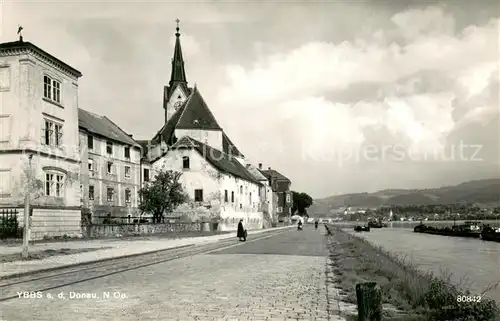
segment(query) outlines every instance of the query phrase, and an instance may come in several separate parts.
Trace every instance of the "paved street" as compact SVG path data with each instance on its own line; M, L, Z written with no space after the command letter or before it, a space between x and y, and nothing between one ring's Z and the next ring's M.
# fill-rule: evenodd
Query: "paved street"
M252 242L251 237L247 242L214 252L184 258L100 278L44 292L41 299L20 298L0 303L1 319L6 321L23 320L157 320L341 320L329 315L334 304L327 290L325 272L326 254L324 230L315 231L313 227L308 226L304 231L291 230L268 238ZM94 298L68 298L71 292L97 296ZM67 299L58 298L58 293L63 293ZM46 298L49 293L53 299Z

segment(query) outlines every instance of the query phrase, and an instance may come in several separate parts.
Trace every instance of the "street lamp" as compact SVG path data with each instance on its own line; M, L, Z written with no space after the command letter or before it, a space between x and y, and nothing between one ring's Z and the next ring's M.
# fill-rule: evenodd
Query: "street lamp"
M23 244L22 257L27 259L28 255L29 236L30 202L30 194L31 172L31 162L34 154L28 154L28 169L27 173L25 190L24 213L24 219L23 240Z

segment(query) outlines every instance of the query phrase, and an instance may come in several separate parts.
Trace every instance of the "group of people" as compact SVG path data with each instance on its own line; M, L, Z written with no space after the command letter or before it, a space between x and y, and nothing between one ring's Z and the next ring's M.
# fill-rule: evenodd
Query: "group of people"
M238 224L237 232L237 236L239 239L239 241L241 241L245 242L247 237L247 230L244 228L243 223L243 219L241 219ZM298 225L298 230L302 230L303 224L302 220L299 220ZM314 223L316 231L318 228L319 222L317 219Z
M303 226L303 224L302 220L299 220L298 223L298 230L302 230ZM316 231L317 230L319 225L319 221L317 220L314 223Z

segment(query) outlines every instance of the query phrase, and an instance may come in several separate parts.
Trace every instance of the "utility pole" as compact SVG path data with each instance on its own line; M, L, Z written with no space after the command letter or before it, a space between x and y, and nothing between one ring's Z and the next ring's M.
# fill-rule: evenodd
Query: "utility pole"
M34 154L28 154L28 169L27 173L26 182L24 208L24 220L23 239L23 243L22 258L28 258L29 252L28 254L29 238L29 230L30 208L30 195L31 173L31 161Z

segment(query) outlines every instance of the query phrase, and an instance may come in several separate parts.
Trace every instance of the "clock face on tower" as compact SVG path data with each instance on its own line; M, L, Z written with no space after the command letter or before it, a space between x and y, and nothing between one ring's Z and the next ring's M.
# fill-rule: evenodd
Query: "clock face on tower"
M182 105L182 101L177 101L174 105L174 110L177 111L180 107Z

